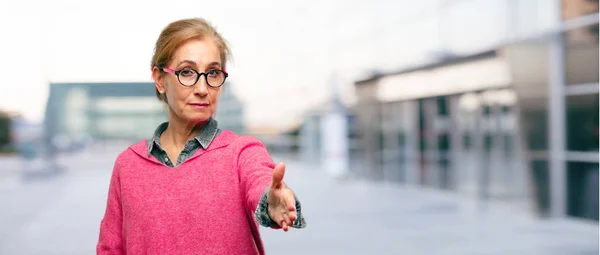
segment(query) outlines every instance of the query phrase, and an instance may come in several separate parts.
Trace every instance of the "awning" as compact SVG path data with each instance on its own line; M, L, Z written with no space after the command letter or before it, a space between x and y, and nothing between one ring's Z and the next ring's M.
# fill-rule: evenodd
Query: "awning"
M494 88L501 88L509 86L511 83L510 71L504 58L497 56L485 59L475 60L431 69L393 75L382 77L378 82L377 95L378 99L384 102L398 101L438 96L470 92Z

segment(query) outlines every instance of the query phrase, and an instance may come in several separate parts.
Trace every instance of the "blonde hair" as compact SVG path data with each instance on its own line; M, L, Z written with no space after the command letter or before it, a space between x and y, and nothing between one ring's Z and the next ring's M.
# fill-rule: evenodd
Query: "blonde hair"
M151 62L151 71L154 67L158 67L160 70L168 65L178 47L190 40L198 39L211 38L213 39L220 51L221 65L224 70L226 69L227 60L230 58L230 51L227 41L215 30L217 29L204 19L200 18L192 18L190 19L183 19L175 21L167 25L161 32L157 41L156 42L154 52ZM165 96L159 93L156 88L156 95L159 100L166 102Z

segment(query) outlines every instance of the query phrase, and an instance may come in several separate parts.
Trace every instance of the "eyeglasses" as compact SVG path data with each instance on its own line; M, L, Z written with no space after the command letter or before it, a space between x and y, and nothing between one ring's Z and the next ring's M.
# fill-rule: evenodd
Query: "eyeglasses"
M163 71L177 75L178 80L183 86L190 87L195 85L198 81L201 76L204 75L207 85L213 88L217 88L224 84L225 81L228 76L228 73L224 71L215 69L209 71L205 73L200 73L193 69L188 68L176 71L170 68L163 68Z

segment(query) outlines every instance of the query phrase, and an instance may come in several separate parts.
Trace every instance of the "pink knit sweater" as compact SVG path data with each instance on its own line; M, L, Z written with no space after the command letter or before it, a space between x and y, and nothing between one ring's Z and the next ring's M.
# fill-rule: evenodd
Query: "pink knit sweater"
M194 156L175 168L166 167L149 154L144 141L131 146L120 154L115 163L110 184L105 215L101 223L99 241L97 247L97 254L264 254L264 250L253 214L263 192L270 185L274 164L262 142L250 136L238 136L229 131L224 131L216 137L207 150L200 149Z

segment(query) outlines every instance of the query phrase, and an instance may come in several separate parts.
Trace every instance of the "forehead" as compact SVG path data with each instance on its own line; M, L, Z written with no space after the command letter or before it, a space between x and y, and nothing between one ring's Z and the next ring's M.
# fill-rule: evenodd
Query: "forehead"
M195 62L199 64L206 64L214 62L218 62L221 63L220 56L220 51L216 43L211 39L194 39L186 42L179 46L174 53L173 58L174 64L184 60L190 60Z

